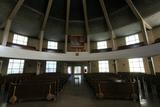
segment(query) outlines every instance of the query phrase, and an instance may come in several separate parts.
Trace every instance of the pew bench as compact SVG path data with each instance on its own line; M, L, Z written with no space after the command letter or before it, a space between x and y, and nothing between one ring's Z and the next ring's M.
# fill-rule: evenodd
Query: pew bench
M139 99L138 91L138 87L137 87L136 83L128 83L119 81L115 82L101 81L102 82L98 83L98 91L96 92L97 94L95 95L99 98L114 99L119 99L130 100L134 100L138 101Z
M48 73L45 74L36 75L34 74L15 74L4 76L5 92L4 92L8 97L8 102L13 103L17 102L18 101L36 100L40 99L44 100L45 99L50 99L54 97L54 100L56 96L63 88L63 87L66 83L70 75L66 74ZM49 91L49 86L51 89L50 94ZM47 93L48 91L48 98L47 95L43 93Z
M54 81L50 82L52 81L32 81L28 82L16 83L11 83L9 87L8 96L8 100L10 103L14 103L18 101L18 102L23 101L40 100L55 100L56 96L56 82ZM12 98L15 97L16 99Z
M87 82L93 91L97 98L104 99L117 99L128 100L132 100L139 101L139 94L138 85L137 81L133 81L133 79L128 77L131 75L125 74L125 75L129 76L126 78L123 76L118 74L102 73L96 74L98 73L92 74L87 74L84 76Z

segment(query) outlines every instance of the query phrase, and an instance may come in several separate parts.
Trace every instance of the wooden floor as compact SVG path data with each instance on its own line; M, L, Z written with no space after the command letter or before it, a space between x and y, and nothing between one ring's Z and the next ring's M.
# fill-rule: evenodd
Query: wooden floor
M100 100L96 99L91 90L83 81L83 78L81 85L79 85L75 84L74 79L71 77L69 81L64 88L64 90L58 95L57 100L58 101L52 102L54 101L49 102L45 101L27 102L22 102L17 104L11 105L12 104L7 104L1 100L0 105L0 107L160 107L160 100L156 99L157 98L150 100L141 100L141 104L137 103L137 102L121 100Z

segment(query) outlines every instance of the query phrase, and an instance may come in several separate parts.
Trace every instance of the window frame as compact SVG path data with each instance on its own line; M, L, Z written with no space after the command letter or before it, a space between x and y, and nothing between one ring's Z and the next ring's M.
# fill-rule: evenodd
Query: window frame
M67 66L67 74L72 74L72 66Z
M47 45L47 49L53 49L57 50L58 48L58 42L52 41L48 41Z
M17 59L9 59L9 61L7 71L7 75L10 74L22 74L24 70L25 60Z
M56 73L57 69L57 61L46 61L46 68L45 72L48 73Z
M145 68L143 58L130 58L132 59L128 59L129 64L129 68L130 72L137 73L145 73Z
M107 60L100 60L102 61L98 61L98 65L99 73L108 73L109 71L109 61Z
M108 48L107 43L107 41L98 41L97 44L97 49L104 49Z
M139 35L138 34L135 34L125 37L126 45L130 45L138 43L140 43Z
M74 74L81 74L82 72L82 67L80 66L74 66L74 72ZM75 71L77 71L79 72L75 72Z
M27 46L28 42L28 37L26 36L21 35L17 34L14 34L13 37L12 43L22 45Z

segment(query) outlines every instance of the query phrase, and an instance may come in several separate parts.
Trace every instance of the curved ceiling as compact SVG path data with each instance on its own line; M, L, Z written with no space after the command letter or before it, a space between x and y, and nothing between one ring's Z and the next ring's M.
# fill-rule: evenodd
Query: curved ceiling
M38 35L40 31L40 27L42 24L45 12L47 7L48 1L49 0L25 0L25 1L22 7L21 7L13 21L11 28L11 31L14 32L28 36L34 37L38 37ZM110 19L112 25L115 32L117 36L124 36L138 32L141 30L138 21L130 9L125 1L126 0L104 0ZM66 8L66 4L67 0L53 0L52 8L51 9L47 23L45 33L45 39L60 41L64 41L65 30ZM108 29L105 22L101 7L99 1L100 0L86 0L87 6L87 10L89 22L90 33L89 35L91 39L95 41L108 39L110 36ZM160 0L132 0L134 4L138 10L148 23L152 26L158 26L160 23L160 17L159 19L160 13ZM72 35L84 35L85 33L84 17L82 0L71 0L69 30L69 34ZM4 23L6 20L11 11L14 7L17 1L18 0L0 0L0 25L2 30L4 27Z

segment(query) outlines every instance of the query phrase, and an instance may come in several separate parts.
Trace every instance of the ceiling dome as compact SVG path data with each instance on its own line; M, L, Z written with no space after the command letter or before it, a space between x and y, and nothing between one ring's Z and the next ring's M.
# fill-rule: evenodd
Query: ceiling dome
M48 0L25 0L22 7L21 7L13 21L11 28L11 31L17 33L33 37L38 37L46 10L48 2ZM109 16L112 25L116 35L119 36L123 36L139 32L141 30L137 19L134 15L125 1L126 0L104 0ZM64 41L65 31L66 16L67 0L53 0L52 6L46 26L45 33L45 39L53 40L58 41ZM99 2L99 0L86 0L87 8L87 12L88 20L90 31L89 35L91 39L95 41L108 39L111 36L108 32L108 28L106 24L101 6ZM72 35L84 35L85 33L85 27L84 18L83 5L82 0L71 0L70 8L69 27L69 34ZM160 16L159 10L160 12L160 0L132 0L134 4L138 10L144 18L152 27L157 26L160 24L160 19L157 17ZM0 0L0 25L2 30L4 27L4 23L7 17L8 16L15 5L17 1L18 0Z

